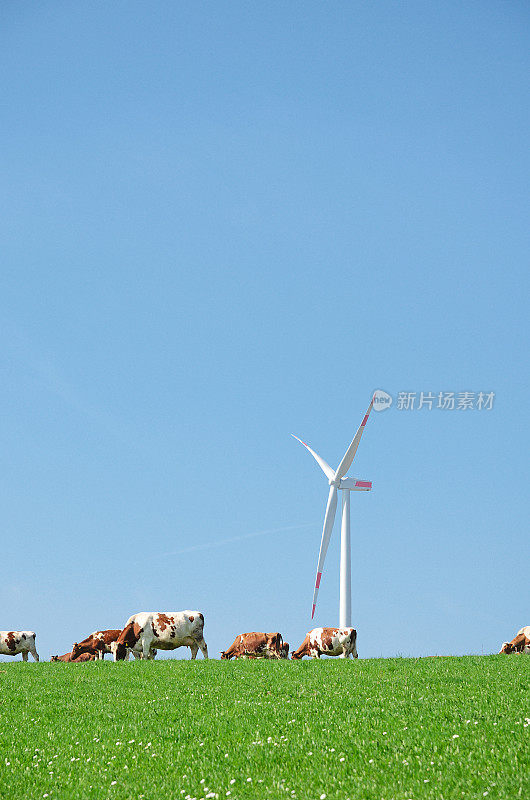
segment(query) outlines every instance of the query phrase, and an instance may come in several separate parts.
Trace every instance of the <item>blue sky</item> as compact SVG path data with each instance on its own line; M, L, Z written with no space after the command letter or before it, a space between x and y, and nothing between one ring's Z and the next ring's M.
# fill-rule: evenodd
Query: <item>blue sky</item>
M41 656L64 651L95 628L119 627L137 610L201 609L212 656L245 630L278 630L295 646L311 626L310 607L327 487L317 466L290 434L295 432L336 467L377 387L394 396L393 408L371 416L351 474L373 480L374 492L352 495L353 615L360 657L493 652L528 621L528 339L529 11L525 3L157 3L129 2L74 7L70 3L3 5L0 29L2 84L1 445L4 467L0 490L3 534L2 628L35 629ZM496 392L492 410L397 409L398 392ZM338 526L329 551L314 625L338 623Z

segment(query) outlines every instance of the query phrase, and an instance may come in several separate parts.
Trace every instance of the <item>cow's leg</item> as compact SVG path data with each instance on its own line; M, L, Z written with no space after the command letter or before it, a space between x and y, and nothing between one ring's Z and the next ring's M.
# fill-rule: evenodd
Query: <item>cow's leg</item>
M152 645L153 637L150 637L144 632L142 639L142 659L149 659L150 655L151 645Z
M28 651L23 651L22 654L22 658L24 662L27 662L28 660Z
M39 656L36 650L37 649L34 649L30 651L34 660L37 662L39 662Z
M197 654L199 648L197 643L193 642L190 646L191 654L191 658L192 660L196 659Z
M315 649L311 649L310 652L310 657L313 658L320 658L320 653L319 651Z
M206 643L204 639L202 639L198 642L198 646L200 647L202 654L205 659L208 659L208 651Z

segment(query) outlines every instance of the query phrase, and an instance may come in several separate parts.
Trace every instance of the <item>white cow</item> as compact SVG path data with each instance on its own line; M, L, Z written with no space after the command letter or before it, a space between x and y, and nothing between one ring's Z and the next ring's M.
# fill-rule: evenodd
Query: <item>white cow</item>
M152 658L155 649L172 650L182 646L188 646L191 650L191 658L195 660L199 647L203 654L204 658L208 658L207 646L203 636L204 616L200 611L186 610L178 612L142 612L132 615L127 621L113 649L114 661L124 660L128 647L132 652L141 650L142 659Z
M39 662L39 656L36 650L35 642L36 636L35 632L31 631L0 631L0 654L5 655L15 656L21 652L23 661L28 662L28 653L31 653L35 661Z
M336 628L326 628L320 627L314 629L307 633L304 641L297 650L293 652L291 658L295 660L300 659L305 655L309 655L313 658L320 658L320 655L339 656L342 658L348 658L351 654L354 659L358 657L356 646L357 635L356 630L350 627Z

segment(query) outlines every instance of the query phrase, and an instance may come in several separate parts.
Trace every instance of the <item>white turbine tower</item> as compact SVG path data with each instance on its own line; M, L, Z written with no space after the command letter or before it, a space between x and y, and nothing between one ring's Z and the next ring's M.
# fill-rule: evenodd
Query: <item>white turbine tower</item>
M340 606L339 623L341 627L351 627L351 554L350 531L350 491L370 491L372 487L372 482L347 477L346 474L352 463L374 402L373 398L361 424L337 469L333 470L310 446L292 434L313 456L328 479L330 487L325 515L316 575L311 617L314 617L315 609L326 555L332 531L336 510L338 489L342 491L341 555L340 560Z

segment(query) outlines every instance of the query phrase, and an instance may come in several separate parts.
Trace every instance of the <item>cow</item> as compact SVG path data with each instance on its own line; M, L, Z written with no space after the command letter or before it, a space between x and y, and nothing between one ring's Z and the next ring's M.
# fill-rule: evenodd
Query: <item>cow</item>
M291 658L296 660L308 655L314 658L320 658L320 655L339 656L342 658L347 658L352 654L354 659L358 657L356 646L357 634L356 630L350 627L330 628L319 627L314 629L307 633L303 642L297 650L293 652Z
M520 653L530 653L530 626L522 627L511 642L504 642L501 649L500 653L511 653L515 652Z
M86 652L81 654L76 658L72 658L72 652L61 655L55 655L51 657L51 662L76 663L80 663L94 660L96 656L92 653L88 653Z
M103 660L106 653L111 653L111 644L118 639L121 632L119 629L111 629L109 630L99 630L92 633L79 643L74 643L72 649L72 659L74 660L83 653L90 653L94 655L99 659Z
M34 660L39 662L39 656L36 650L35 642L36 636L35 632L31 631L0 631L0 654L3 655L15 656L21 652L24 663L28 661L28 653L31 653Z
M238 635L231 646L226 650L221 652L221 659L226 660L243 657L254 658L281 658L283 640L279 632L268 633L256 632L251 632Z
M155 648L163 650L172 650L182 646L191 647L191 658L195 660L199 647L204 658L208 658L207 646L203 636L204 617L201 612L193 610L186 610L177 612L141 612L133 615L128 619L113 648L114 661L124 660L127 654L127 649L141 651L141 658L145 659L154 657Z

